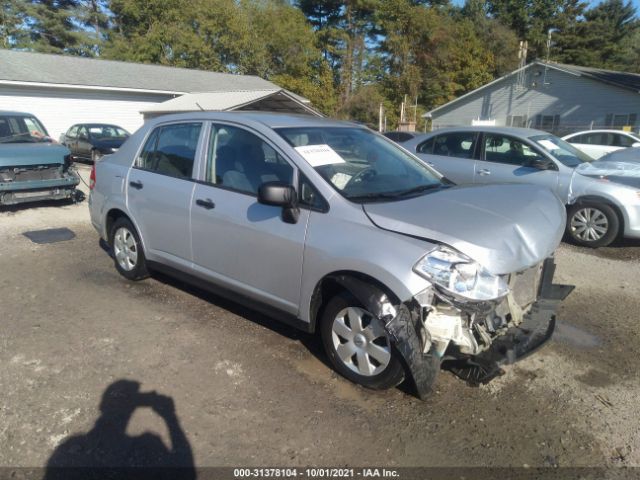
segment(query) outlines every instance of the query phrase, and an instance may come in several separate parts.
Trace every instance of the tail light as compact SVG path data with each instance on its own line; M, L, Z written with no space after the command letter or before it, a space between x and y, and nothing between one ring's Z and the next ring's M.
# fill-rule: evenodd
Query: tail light
M90 176L89 179L89 186L90 190L93 190L95 186L96 182L96 173L95 164L92 165Z

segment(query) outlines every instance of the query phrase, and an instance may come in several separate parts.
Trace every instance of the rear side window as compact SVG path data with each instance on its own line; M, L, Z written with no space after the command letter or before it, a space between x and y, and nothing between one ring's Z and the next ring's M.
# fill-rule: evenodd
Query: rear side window
M429 154L433 153L433 149L435 138L436 137L433 137L418 145L419 146L415 149L418 153Z
M619 134L613 134L613 146L620 147L630 147L633 145L634 141L632 138L625 135Z
M435 136L432 153L435 155L472 159L474 156L474 152L477 134L473 132L456 132L440 135L436 137Z
M138 168L178 178L190 179L192 177L195 155L202 126L202 123L185 123L163 126L155 129L146 142L136 164Z

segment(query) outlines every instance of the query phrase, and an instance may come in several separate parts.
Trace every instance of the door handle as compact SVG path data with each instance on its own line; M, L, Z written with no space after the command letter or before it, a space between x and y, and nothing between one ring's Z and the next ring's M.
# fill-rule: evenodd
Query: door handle
M431 167L435 167L435 164L432 162L426 162L427 165Z
M481 169L479 170L478 171L479 175L483 175L484 176L489 175L491 174L490 170L486 169Z
M138 190L142 189L143 187L143 183L139 181L130 181L129 184L132 187Z
M211 199L207 198L208 199L197 199L195 203L199 206L208 210L215 208L215 204Z

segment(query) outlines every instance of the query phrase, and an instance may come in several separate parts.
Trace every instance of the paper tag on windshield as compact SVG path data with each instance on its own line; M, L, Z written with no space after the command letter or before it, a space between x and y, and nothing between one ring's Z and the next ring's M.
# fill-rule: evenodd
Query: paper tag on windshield
M538 140L538 143L547 150L550 151L557 149L559 147L549 140L544 139L542 140Z
M323 144L317 145L310 145L295 147L295 149L311 166L316 167L324 165L341 163L345 163L345 160L332 149L329 145Z

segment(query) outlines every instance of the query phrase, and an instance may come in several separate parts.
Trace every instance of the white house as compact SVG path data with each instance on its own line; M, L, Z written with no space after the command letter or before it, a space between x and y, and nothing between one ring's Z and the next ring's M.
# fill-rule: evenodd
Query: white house
M119 125L133 132L144 123L143 111L152 116L173 111L187 111L186 102L169 102L167 107L158 108L158 104L186 94L209 92L208 98L225 99L217 102L207 101L207 105L220 108L201 108L208 109L233 110L242 108L281 110L300 113L318 114L310 105L309 101L256 76L228 74L189 69L67 56L35 53L0 49L0 110L30 112L42 121L52 137L56 139L72 125L78 123L107 123Z

